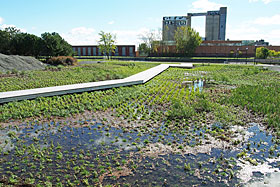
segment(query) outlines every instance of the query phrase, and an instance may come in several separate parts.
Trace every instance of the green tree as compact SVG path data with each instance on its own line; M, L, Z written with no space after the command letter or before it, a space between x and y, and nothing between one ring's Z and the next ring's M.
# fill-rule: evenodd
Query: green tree
M98 34L100 35L100 39L98 43L99 46L98 46L101 51L101 53L102 53L108 58L106 59L110 59L110 55L113 53L115 53L116 45L115 46L116 40L116 36L111 34L112 33L106 33L103 31L102 31Z
M256 49L256 58L261 59L266 59L269 55L269 49L268 49L264 47L260 47Z
M37 57L41 54L42 46L42 42L41 38L35 35L26 33L18 33L13 37L11 41L11 45L12 53L14 54L28 56L33 56Z
M145 55L149 53L149 49L147 45L148 44L142 43L141 44L140 43L138 49L140 54L142 55L140 56Z
M20 30L15 28L16 27L8 27L3 30L0 30L0 53L7 54L7 55L12 54L13 54L12 52L12 48L11 43L12 39L18 34L20 33Z
M5 31L1 30L0 31L0 53L6 54L10 54L10 44L9 33Z
M197 47L201 44L202 40L198 32L197 32L193 29L189 27L178 27L176 31L175 30L175 34L174 38L176 43L176 49L178 53L188 56L192 56L194 53Z
M44 50L42 51L42 55L47 56L72 56L74 52L73 51L72 46L63 39L59 34L54 32L52 33L45 32L47 33L43 33L41 36L43 42Z
M141 39L143 43L140 44L139 48L143 49L143 52L147 55L151 55L149 54L158 52L158 47L160 46L161 36L161 31L156 32L156 31L151 30L151 31L141 34L139 38Z
M269 56L268 57L272 58L276 58L280 57L280 51L270 50L269 51Z
M9 27L2 30L0 30L0 53L6 54L23 55L33 56L37 57L41 55L46 56L72 56L73 52L72 46L65 41L58 33L42 33L41 38L35 35L27 33L23 33L18 29L14 27Z
M10 36L10 38L11 38L16 35L20 33L21 33L20 29L18 29L15 27L8 27L3 30L7 32L8 32Z

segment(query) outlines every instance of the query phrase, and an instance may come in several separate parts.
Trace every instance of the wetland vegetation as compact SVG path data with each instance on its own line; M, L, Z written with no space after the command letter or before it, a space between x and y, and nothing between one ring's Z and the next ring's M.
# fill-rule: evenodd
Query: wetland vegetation
M146 84L85 93L34 99L0 105L1 134L0 143L0 185L27 184L41 186L78 186L188 186L192 185L207 186L239 186L260 180L270 173L280 172L280 138L280 109L280 74L257 67L244 65L203 65L198 65L193 69L170 68ZM122 63L122 66L133 69L130 63ZM155 64L144 64L144 68ZM138 64L134 73L139 70Z
M47 87L65 85L81 83L101 81L106 80L119 79L127 77L145 70L153 67L157 65L157 63L145 63L121 62L117 61L113 62L105 62L100 63L92 64L77 66L70 66L66 67L62 66L48 66L45 70L39 71L26 71L20 72L15 70L4 74L0 74L0 92L28 89Z

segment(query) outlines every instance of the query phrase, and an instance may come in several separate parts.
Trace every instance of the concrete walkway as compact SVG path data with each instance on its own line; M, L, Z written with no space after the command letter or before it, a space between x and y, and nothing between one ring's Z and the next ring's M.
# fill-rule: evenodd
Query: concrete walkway
M38 97L42 97L55 96L76 93L80 93L90 91L100 90L114 88L118 87L136 85L145 83L161 73L170 67L193 68L193 64L187 63L181 64L162 64L147 70L131 76L123 79L103 81L86 83L78 84L67 85L51 87L40 88L24 90L13 91L5 92L0 92L0 103L5 103L14 101L18 101L28 99L33 99Z
M276 71L280 72L280 66L278 65L258 65L256 66L260 66L268 69L274 71Z

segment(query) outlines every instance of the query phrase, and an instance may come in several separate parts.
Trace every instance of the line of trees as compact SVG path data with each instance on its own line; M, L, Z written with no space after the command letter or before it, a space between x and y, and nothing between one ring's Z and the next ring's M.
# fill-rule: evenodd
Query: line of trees
M64 40L59 34L55 32L51 33L46 32L40 35L41 37L31 34L22 32L14 27L9 27L2 30L0 30L0 53L10 55L15 55L32 56L36 57L43 56L49 57L58 56L72 56L74 53L71 45Z

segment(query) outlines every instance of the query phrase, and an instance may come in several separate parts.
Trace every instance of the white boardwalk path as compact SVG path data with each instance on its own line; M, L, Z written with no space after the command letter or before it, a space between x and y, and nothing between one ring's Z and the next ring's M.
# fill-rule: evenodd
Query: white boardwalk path
M193 64L189 63L183 63L181 64L162 64L147 70L131 76L123 79L112 80L95 82L67 85L51 87L40 88L24 90L13 91L5 92L0 92L0 103L5 103L14 101L18 101L28 99L33 99L39 97L44 97L61 95L91 91L106 89L118 87L136 85L145 83L161 73L170 67L193 68Z

